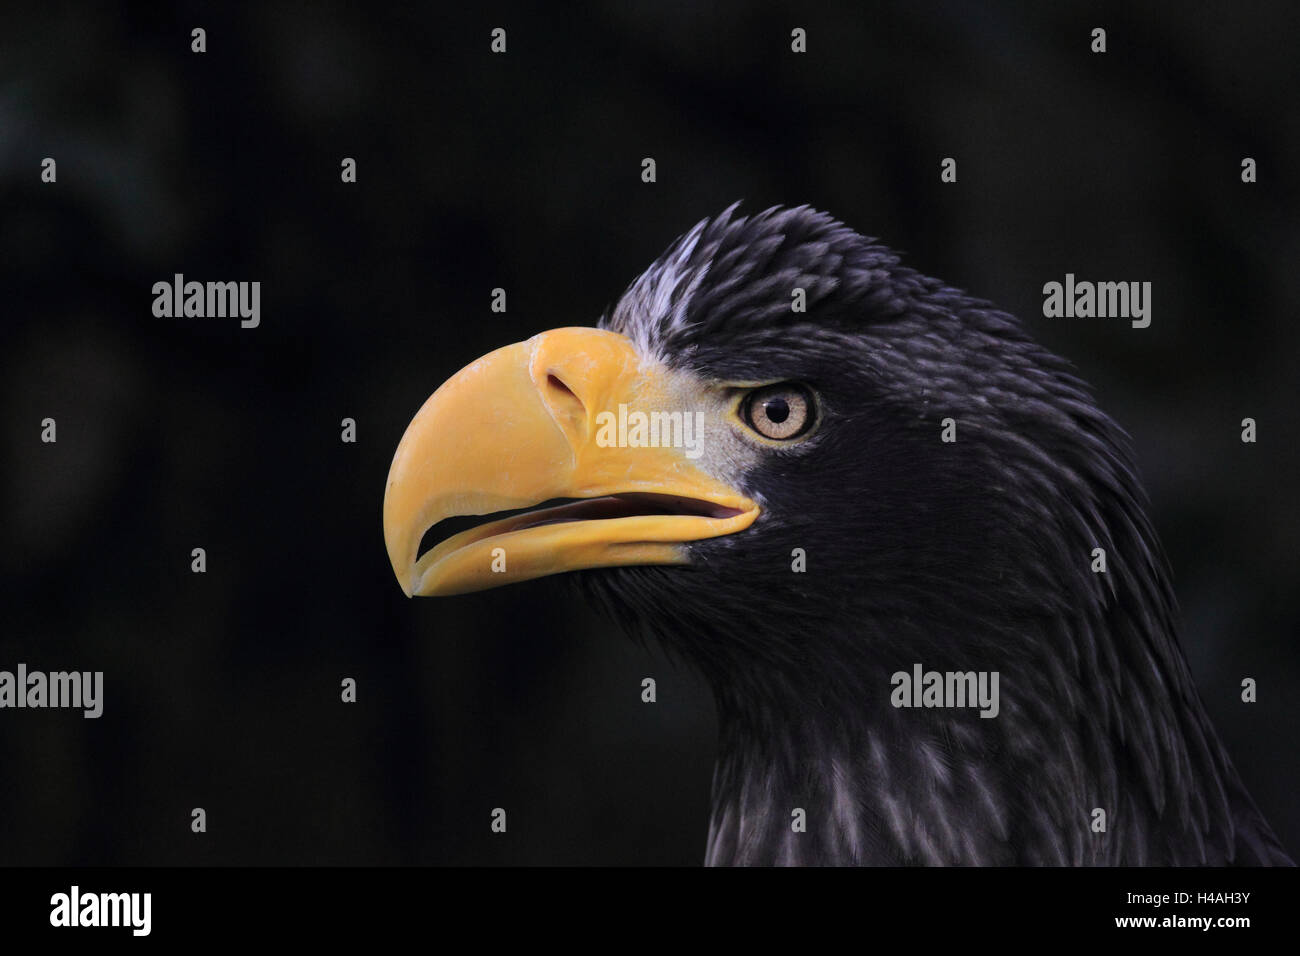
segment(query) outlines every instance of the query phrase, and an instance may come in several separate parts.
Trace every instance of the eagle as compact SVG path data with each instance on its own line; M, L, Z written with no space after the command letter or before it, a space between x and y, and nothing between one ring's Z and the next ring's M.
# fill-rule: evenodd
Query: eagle
M449 596L562 573L636 637L654 639L701 671L715 696L719 734L705 861L708 865L1260 865L1292 863L1251 798L1209 720L1178 642L1178 614L1167 561L1149 517L1128 439L1065 360L1036 343L1013 315L905 265L891 248L806 205L741 215L736 204L682 234L593 326L550 330L475 359L428 397L399 441L387 480L382 521L390 564L407 596ZM998 696L994 707L971 707L976 677ZM443 536L441 521L486 515L470 529Z

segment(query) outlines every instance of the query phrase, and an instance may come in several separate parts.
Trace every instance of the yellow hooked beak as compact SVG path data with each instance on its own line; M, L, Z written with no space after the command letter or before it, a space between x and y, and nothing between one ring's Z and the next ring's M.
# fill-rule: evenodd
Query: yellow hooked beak
M697 468L685 449L661 441L654 446L620 447L613 417L632 413L663 414L672 393L661 369L643 367L630 341L620 334L592 328L561 328L487 354L455 374L426 401L402 436L389 472L383 510L384 537L395 574L407 596L464 593L571 570L630 565L675 564L688 560L683 543L734 533L747 528L760 513L756 503ZM445 518L527 508L558 497L584 500L506 517L454 535L421 556L417 553L425 532Z

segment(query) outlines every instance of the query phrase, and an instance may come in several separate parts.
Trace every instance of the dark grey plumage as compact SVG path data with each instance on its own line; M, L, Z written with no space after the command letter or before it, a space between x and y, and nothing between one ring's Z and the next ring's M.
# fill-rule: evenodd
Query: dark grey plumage
M810 441L768 452L741 485L765 510L745 533L693 543L692 566L619 568L583 574L595 594L631 627L658 638L704 670L716 697L721 733L707 858L709 863L1152 864L1289 863L1211 727L1177 642L1176 606L1165 558L1148 518L1126 438L1064 361L1033 342L1011 315L903 266L890 249L805 206L739 217L733 207L680 239L635 283L602 322L668 362L712 380L804 382L819 395L824 419ZM1000 672L1001 714L984 720L973 710L897 709L889 705L890 675L920 662L928 669ZM940 420L957 421L958 442L939 442ZM1105 548L1109 573L1090 570L1092 548ZM793 548L807 550L808 571L790 573ZM807 314L790 310L794 287L807 290ZM791 832L791 811L806 809L807 833ZM1107 832L1090 831L1094 807L1108 812Z

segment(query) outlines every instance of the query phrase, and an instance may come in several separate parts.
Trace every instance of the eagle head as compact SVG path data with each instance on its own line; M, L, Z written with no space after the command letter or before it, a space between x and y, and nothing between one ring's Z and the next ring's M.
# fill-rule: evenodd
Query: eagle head
M593 328L556 328L473 361L430 396L401 439L389 475L383 514L388 556L407 595L450 595L568 571L631 630L653 636L703 670L716 697L721 735L708 854L709 862L1135 863L1285 860L1211 729L1176 640L1176 607L1165 559L1147 513L1127 440L1065 361L1033 341L1013 316L906 266L890 248L807 206L740 216L734 206L679 237ZM922 672L997 675L996 713L952 706L912 708L898 695L899 676ZM494 518L421 550L440 522L469 514ZM1093 826L1098 808L1112 821L1103 834Z

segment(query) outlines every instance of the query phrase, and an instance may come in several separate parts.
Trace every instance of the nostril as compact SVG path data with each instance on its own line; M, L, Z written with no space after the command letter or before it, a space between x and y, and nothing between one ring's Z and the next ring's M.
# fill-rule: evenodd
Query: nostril
M547 384L549 389L565 394L574 401L581 402L569 387L558 377L553 373L548 373L547 380Z
M587 411L584 403L570 387L555 372L548 372L546 379L546 399L556 420L569 429L576 430L580 435L585 433L585 425L587 418Z

